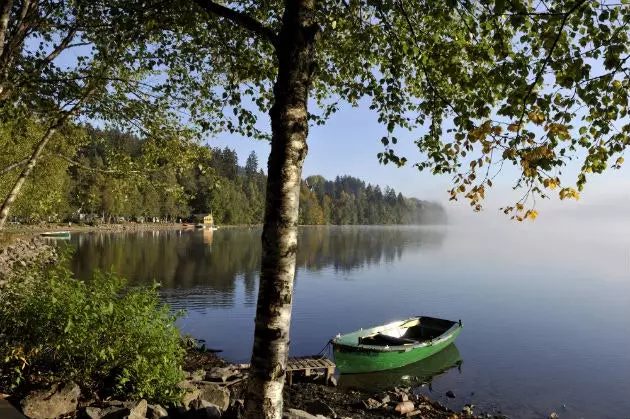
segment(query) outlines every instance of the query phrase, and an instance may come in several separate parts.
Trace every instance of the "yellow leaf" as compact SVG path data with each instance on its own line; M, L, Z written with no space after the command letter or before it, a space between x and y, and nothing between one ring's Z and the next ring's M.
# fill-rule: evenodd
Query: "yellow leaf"
M517 123L511 123L513 124L509 124L507 129L511 132L518 132L520 125Z
M616 161L616 164L619 165L623 164L624 160L624 158L623 157L619 157Z
M535 210L533 210L529 212L528 216L531 221L535 220L538 215L538 212Z

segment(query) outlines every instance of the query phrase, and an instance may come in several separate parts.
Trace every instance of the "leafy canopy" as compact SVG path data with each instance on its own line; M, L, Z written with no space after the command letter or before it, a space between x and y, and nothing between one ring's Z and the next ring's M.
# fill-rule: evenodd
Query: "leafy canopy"
M518 204L504 208L506 213L514 212L517 220L537 215L524 207L529 196L545 196L557 187L561 198L578 197L588 175L623 164L622 154L629 141L628 119L630 6L628 1L558 1L489 0L477 1L330 0L316 2L316 20L320 28L316 50L316 69L311 88L311 121L321 124L343 104L368 103L384 126L383 151L378 156L382 163L407 164L407 158L396 154L397 132L412 130L423 159L412 163L419 169L453 176L452 200L463 194L478 211L487 188L506 161L519 166L520 175L514 187L524 187L527 192ZM272 85L278 69L273 45L278 41L283 2L227 1L220 5L206 0L180 0L160 20L148 18L147 26L154 29L146 46L139 48L133 59L144 60L163 70L156 94L183 98L170 104L188 114L188 121L212 133L227 132L260 138L269 138L258 118L273 102ZM576 188L565 187L560 180L560 170L572 156L585 155Z

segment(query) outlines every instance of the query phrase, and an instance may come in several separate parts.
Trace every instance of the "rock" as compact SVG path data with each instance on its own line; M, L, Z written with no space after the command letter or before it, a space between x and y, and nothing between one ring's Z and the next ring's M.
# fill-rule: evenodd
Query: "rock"
M178 383L177 387L186 391L182 398L182 403L186 408L191 402L200 397L201 393L199 389L190 381L183 381Z
M336 412L329 406L321 400L314 400L308 403L307 403L305 407L308 412L316 415L319 414L335 419L337 416Z
M553 412L549 415L549 419L558 419L559 417L559 416L556 412Z
M146 416L148 405L146 400L142 399L142 400L135 402L131 402L125 403L125 407L129 408L129 413L128 415L129 419L144 419Z
M335 377L331 375L328 379L328 384L332 386L333 387L337 387L338 383L336 378Z
M104 415L100 417L103 419L123 419L128 416L130 412L129 408L122 406L109 406L101 410L102 415ZM135 419L137 418L132 418Z
M87 419L101 419L103 416L103 409L95 407L86 407L83 413L83 417Z
M32 419L41 419L56 418L59 416L67 414L76 410L81 392L79 387L74 381L63 385L55 384L48 390L41 390L30 393L21 403L22 410L25 415Z
M297 409L289 409L283 414L283 419L327 419L325 416L319 415L316 416L301 410Z
M386 404L390 403L391 399L389 395L386 394L380 398L382 399L380 400L382 404Z
M467 416L471 416L472 414L472 410L470 406L469 405L465 405L462 410L462 413Z
M165 408L160 405L148 405L147 408L147 412L146 417L149 419L159 419L168 417L168 412Z
M366 409L370 410L379 408L382 404L378 401L372 398L370 398L361 402Z
M224 411L229 407L230 399L230 395L229 390L221 387L217 383L202 381L204 382L196 382L195 384L200 392L198 397L211 403L215 405Z
M456 397L455 393L451 390L448 390L445 395L446 395L446 397L450 398L454 398Z
M196 381L200 381L204 380L205 377L206 379L206 371L202 369L200 369L195 371L187 373L187 377L185 377L189 380Z
M231 378L241 375L238 369L231 365L225 367L216 367L212 369L206 373L205 378L208 381L213 381L226 382Z
M415 410L415 407L413 402L409 401L401 401L403 402L398 403L396 407L395 406L395 411L402 415L411 412Z
M403 393L404 394L399 394L399 401L404 402L409 400L409 396L408 395Z

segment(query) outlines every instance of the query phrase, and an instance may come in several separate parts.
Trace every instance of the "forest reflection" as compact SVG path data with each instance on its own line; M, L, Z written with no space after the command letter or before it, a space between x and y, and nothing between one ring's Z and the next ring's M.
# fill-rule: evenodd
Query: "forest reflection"
M261 257L260 228L226 228L216 231L154 231L111 233L89 233L77 235L72 238L76 248L72 261L72 268L79 279L88 279L94 269L113 269L120 275L128 279L131 285L150 284L154 281L160 282L163 297L176 308L223 307L233 307L236 298L241 298L246 306L255 305L255 294ZM441 248L446 232L445 228L419 227L409 227L321 226L300 228L296 281L300 280L299 270L305 270L315 272L327 269L345 273L394 262L400 259L405 251L431 251ZM244 295L234 295L241 282Z

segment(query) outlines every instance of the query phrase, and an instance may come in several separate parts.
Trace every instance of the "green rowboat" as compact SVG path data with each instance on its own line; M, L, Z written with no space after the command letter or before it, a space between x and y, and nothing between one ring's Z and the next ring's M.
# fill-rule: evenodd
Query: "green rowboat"
M53 238L65 239L69 239L71 235L69 231L54 231L52 232L44 232L40 234L42 237Z
M369 392L376 392L383 391L400 386L415 386L426 383L430 383L434 378L443 374L455 368L459 368L463 362L459 352L455 344L453 343L437 353L425 359L394 369L358 374L343 374L339 379L339 387L343 389L361 390Z
M373 372L398 368L424 359L442 350L454 341L462 328L462 323L441 319L423 316L419 316L408 319L357 331L343 335L339 335L331 340L336 366L340 374Z

